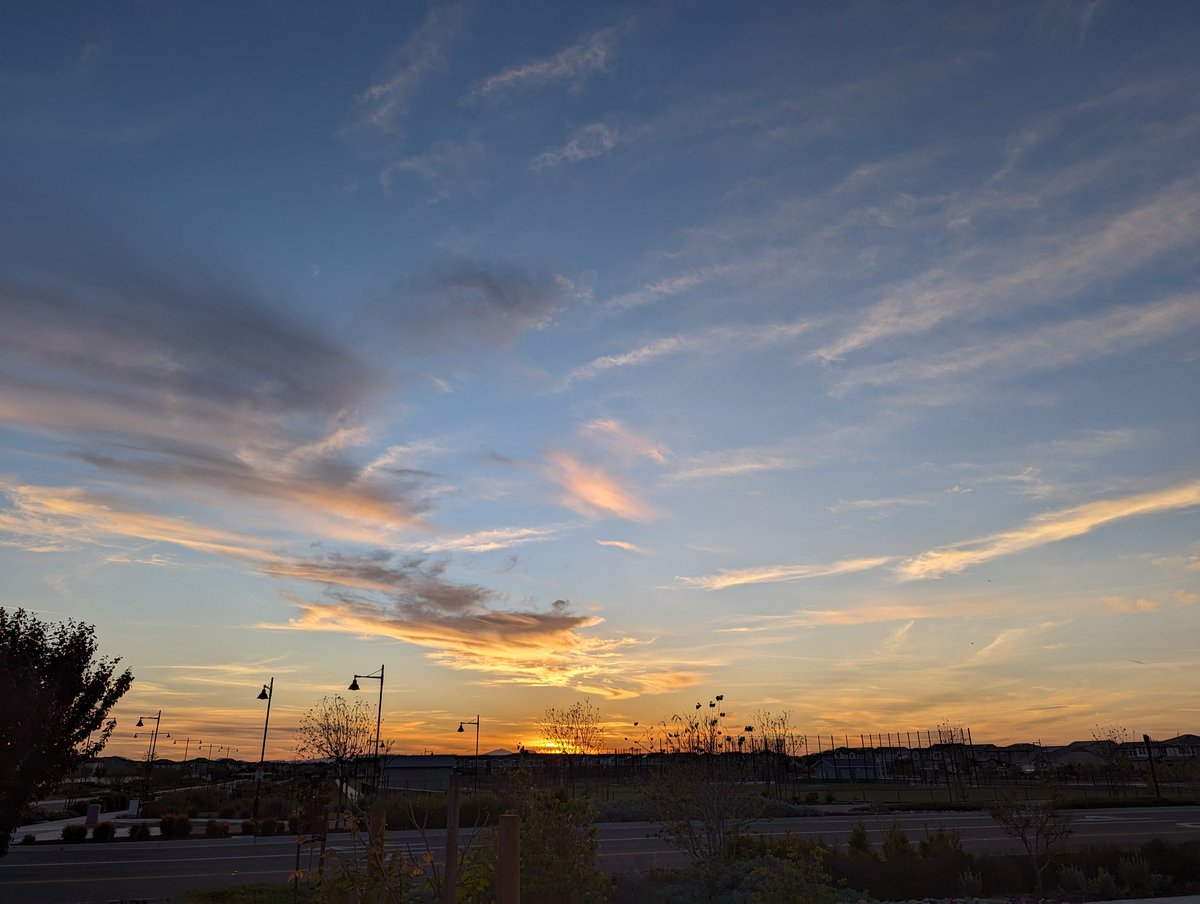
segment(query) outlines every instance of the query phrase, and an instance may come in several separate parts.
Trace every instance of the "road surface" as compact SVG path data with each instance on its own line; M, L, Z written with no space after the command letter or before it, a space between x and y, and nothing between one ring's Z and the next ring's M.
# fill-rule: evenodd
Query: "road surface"
M294 837L244 838L236 836L226 839L196 839L103 844L14 846L0 862L0 902L31 904L103 904L122 900L166 901L186 890L254 882L285 882L295 867L297 846ZM843 844L860 817L877 844L891 823L900 823L915 844L927 828L945 827L961 833L965 847L972 851L994 853L1016 850L1015 844L985 812L960 813L910 813L879 816L853 814L779 819L754 823L754 831L774 835L791 834ZM1156 837L1172 841L1200 838L1200 807L1161 808L1074 811L1072 844L1139 844ZM611 823L599 825L601 865L612 872L680 865L687 861L655 835L655 825L648 823ZM425 843L416 832L390 832L393 845L407 846L416 856L425 851ZM431 831L428 842L440 860L445 834ZM350 846L345 835L332 835L331 846L344 851ZM305 852L300 868L316 864Z

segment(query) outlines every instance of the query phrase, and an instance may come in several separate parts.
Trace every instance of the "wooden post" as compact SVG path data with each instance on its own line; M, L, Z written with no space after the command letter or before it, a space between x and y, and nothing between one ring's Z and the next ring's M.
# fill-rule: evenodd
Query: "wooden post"
M519 832L520 826L518 814L513 813L501 814L499 821L499 843L496 891L496 904L520 904L520 863Z
M457 889L460 809L459 804L459 776L452 773L447 794L447 822L443 892L443 904L454 904L457 900Z

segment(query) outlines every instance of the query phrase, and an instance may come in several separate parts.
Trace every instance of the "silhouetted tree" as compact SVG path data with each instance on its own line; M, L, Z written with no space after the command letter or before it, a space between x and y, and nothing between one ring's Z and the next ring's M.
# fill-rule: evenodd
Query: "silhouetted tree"
M132 685L133 677L129 670L116 674L119 659L96 658L97 644L93 626L71 621L60 624L47 624L22 609L10 611L0 607L0 856L7 852L9 840L25 806L105 746L116 723L107 719L108 712Z
M371 750L374 734L375 721L368 704L359 699L352 705L339 695L325 697L306 712L295 732L295 747L300 756L328 759L332 762L338 785L338 806L340 811L344 792L344 784L348 777L351 764Z
M586 698L566 708L547 707L542 720L538 721L538 727L545 738L553 743L556 752L563 756L571 776L571 787L574 791L574 773L570 768L577 757L597 753L601 738L600 711Z

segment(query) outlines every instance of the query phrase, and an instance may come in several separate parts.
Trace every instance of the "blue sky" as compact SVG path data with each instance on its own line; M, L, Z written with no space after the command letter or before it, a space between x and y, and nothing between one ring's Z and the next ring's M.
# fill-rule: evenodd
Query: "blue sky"
M1113 723L1157 735L1195 729L1194 663L1200 624L1198 381L1200 202L1200 16L1190 3L1055 2L795 5L333 4L60 5L6 10L0 23L0 161L5 185L0 234L0 604L89 621L139 678L118 717L164 709L164 730L253 747L257 685L276 676L279 755L299 714L350 677L386 664L385 731L400 752L454 748L457 720L481 713L485 748L535 744L541 711L589 696L620 746L634 721L651 724L722 692L732 719L787 710L800 733L881 732L966 723L977 740L1071 740ZM121 728L113 750L141 749Z

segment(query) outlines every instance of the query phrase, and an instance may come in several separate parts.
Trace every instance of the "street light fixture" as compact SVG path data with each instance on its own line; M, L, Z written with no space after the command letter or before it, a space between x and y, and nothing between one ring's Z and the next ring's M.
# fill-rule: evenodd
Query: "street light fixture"
M360 690L358 682L359 678L378 680L380 683L377 713L377 725L375 741L375 772L374 787L377 792L380 781L380 734L382 707L382 701L384 685L384 666L382 663L377 673L365 674L354 674L348 689L352 691Z
M162 710L160 709L155 716L140 716L135 727L139 728L144 727L145 720L152 719L156 723L151 735L147 756L146 779L146 797L149 798L150 790L151 773L156 753L156 745L161 725Z
M478 713L474 720L461 721L457 731L464 734L466 724L471 724L475 726L476 730L474 768L474 792L478 795L479 757L479 744L480 718Z
M266 712L259 766L256 775L256 788L253 809L253 818L258 819L261 785L264 768L265 752L271 704L273 693L273 675L269 683L263 686L257 700L267 700Z
M182 739L185 743L185 751L183 760L181 764L181 774L186 765L190 745L194 740L198 745L198 747L204 743L201 739L193 739L189 737ZM178 743L180 739L173 739L173 745Z

